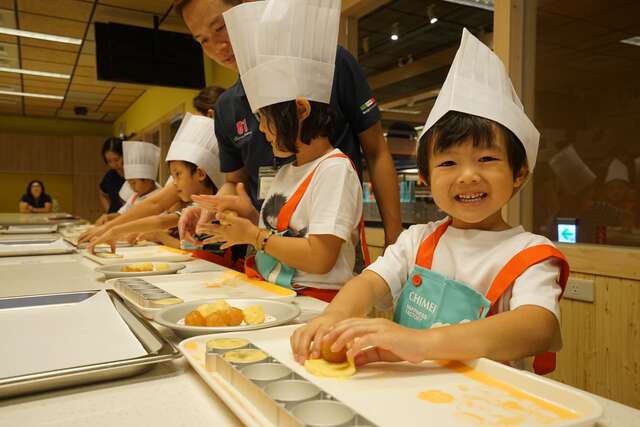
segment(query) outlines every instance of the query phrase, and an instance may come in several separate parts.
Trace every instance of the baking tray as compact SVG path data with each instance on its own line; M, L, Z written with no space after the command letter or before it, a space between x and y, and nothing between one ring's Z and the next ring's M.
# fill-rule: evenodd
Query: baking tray
M247 277L246 275L219 265L218 271L212 271L171 275L150 276L138 277L149 285L174 296L185 302L207 299L252 298L261 298L285 300L293 300L296 296L296 292L277 285ZM157 307L147 301L140 300L130 288L127 280L109 279L106 284L114 288L126 301L134 306L136 310L149 319L153 319L155 314L163 307Z
M63 223L70 223L79 221L70 214L66 213L0 213L0 224L5 226L12 225L37 224L50 224L54 223L60 225Z
M265 352L271 359L286 366L296 375L316 385L324 392L366 418L371 424L383 427L430 425L456 427L476 427L480 425L510 425L524 427L594 427L604 410L596 400L581 391L557 382L486 359L460 362L424 362L420 364L398 363L378 363L359 368L353 377L346 379L321 378L310 374L292 358L289 338L298 325L263 330L199 336L182 341L179 348L196 371L245 424L255 426L281 427L280 418L260 410L262 397L255 398L237 387L235 377L230 383L222 374L207 369L205 354L207 341L216 338L244 338L257 348Z
M117 248L116 253L117 257L112 255L110 249L106 250L101 250L93 254L86 250L82 250L82 255L89 259L102 265L117 263L133 263L149 261L164 262L183 262L193 260L189 252L161 245L154 245L152 246L137 246Z
M10 225L5 228L0 229L0 234L32 234L51 233L55 233L59 227L55 224L51 224L49 225Z
M75 252L75 248L66 242L61 238L53 238L50 240L32 240L22 237L14 240L0 240L0 257L25 256L46 255L63 254Z
M0 378L0 399L25 394L89 383L111 380L135 375L143 372L151 368L153 364L169 361L178 358L180 354L173 345L163 338L157 330L145 319L127 306L121 298L112 290L106 290L116 309L147 352L146 356L108 362L5 378ZM98 290L80 292L48 294L5 298L0 298L0 310L20 308L40 307L63 304L73 304L81 302L99 292Z

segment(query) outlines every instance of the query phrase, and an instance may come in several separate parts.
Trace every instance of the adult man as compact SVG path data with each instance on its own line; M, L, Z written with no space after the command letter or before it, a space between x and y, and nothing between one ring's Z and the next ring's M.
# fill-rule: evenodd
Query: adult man
M364 77L356 61L345 49L338 47L331 105L337 117L336 128L331 138L333 144L351 157L358 170L362 171L362 154L364 154L384 224L386 244L393 243L402 230L396 172L382 132L380 114ZM220 149L221 171L225 173L226 182L218 194L234 194L237 183L244 182L256 204L264 192L270 167L277 166L265 137L258 129L259 120L252 114L242 84L239 80L218 99L216 111L216 132ZM176 0L175 7L194 37L201 45L206 54L220 64L237 71L237 64L222 15L225 11L243 2L238 0ZM181 218L181 233L188 236L194 232L201 213L198 208L193 208Z
M364 77L354 58L344 48L338 48L334 85L331 104L338 116L336 130L331 139L334 144L353 159L357 169L361 172L362 149L366 160L385 230L385 244L393 243L402 230L399 203L399 196L396 172L382 132L380 114ZM258 128L259 122L251 111L240 79L218 100L215 117L222 169L226 182L217 194L234 194L238 183L245 183L255 203L259 199L260 167L274 165L271 148ZM205 54L223 66L237 71L237 66L222 14L233 6L240 4L242 0L176 0L175 7L194 37L201 45ZM157 213L157 209L166 209L178 200L172 185L168 186L149 200L141 203L128 214L118 219L118 223ZM191 237L194 233L197 223L212 218L198 208L191 208L184 211L180 223L181 236ZM85 239L98 237L109 228L108 223L105 227L87 235Z

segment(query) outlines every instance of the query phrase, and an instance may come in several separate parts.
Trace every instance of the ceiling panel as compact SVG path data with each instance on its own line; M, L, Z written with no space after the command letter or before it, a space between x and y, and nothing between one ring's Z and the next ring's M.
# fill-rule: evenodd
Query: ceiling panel
M38 86L24 83L23 86L24 92L31 93L45 94L49 95L64 96L66 91L66 87L62 88L47 86L48 87Z
M53 54L54 54L60 51L64 51L77 53L80 49L80 46L71 44L60 43L43 40L34 39L30 38L21 38L20 41L21 46L31 46L44 48L48 50Z
M98 94L104 97L112 89L105 86L97 86L81 85L73 82L69 87L70 91L78 92L82 92L90 94Z
M33 98L24 98L23 102L25 103L25 108L29 107L50 108L59 108L63 101L47 99Z
M81 22L85 22L89 19L92 7L92 2L73 0L17 0L18 4L18 10L22 12L28 12L36 14L75 20Z
M65 19L20 12L18 13L20 29L36 32L45 32L56 35L78 38L83 38L87 24L84 22L73 21Z
M29 107L25 106L25 113L30 116L43 117L54 117L56 113L56 109L52 108Z
M84 120L92 120L97 121L101 120L105 113L100 112L90 111L85 115L78 115L72 110L65 109L61 109L63 110L59 110L56 116L60 118L66 118Z
M58 63L72 65L76 62L77 54L69 51L62 51L58 50L54 51L44 48L30 46L26 45L27 46L21 46L21 54L23 59L28 60L33 60L37 61L46 58L47 62Z
M64 74L71 74L73 68L73 64L62 64L50 62L38 61L23 59L22 62L22 67L26 69L41 71L52 72Z
M43 88L47 88L52 87L58 89L65 89L68 85L68 80L43 77L35 76L27 76L23 76L23 81L26 86L28 84L33 86Z
M0 0L0 8L4 9L8 9L13 10L14 2L13 0Z
M171 7L173 0L136 0L134 3L129 0L100 0L97 2L101 5L116 6L119 8L126 9L132 11L141 11L159 14L162 15Z

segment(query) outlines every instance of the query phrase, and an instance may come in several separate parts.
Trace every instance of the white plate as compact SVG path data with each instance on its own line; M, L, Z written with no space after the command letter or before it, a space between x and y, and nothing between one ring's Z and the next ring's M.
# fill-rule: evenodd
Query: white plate
M95 269L95 271L104 274L107 279L126 277L136 277L160 275L174 274L179 271L185 268L185 264L165 262L150 262L153 267L153 271L128 272L120 271L124 267L133 264L142 264L140 263L132 263L128 262L126 263L119 263L100 266ZM159 265L166 266L164 269L157 269Z
M171 329L180 337L191 337L199 335L221 332L246 331L268 328L281 325L289 322L296 318L300 313L300 307L291 303L265 299L247 299L225 299L229 305L243 309L249 306L256 305L262 306L265 312L265 322L261 324L253 325L227 326L223 327L210 327L186 326L183 322L185 315L192 311L200 305L207 303L211 303L218 300L213 299L188 302L163 309L155 314L154 320L158 323Z

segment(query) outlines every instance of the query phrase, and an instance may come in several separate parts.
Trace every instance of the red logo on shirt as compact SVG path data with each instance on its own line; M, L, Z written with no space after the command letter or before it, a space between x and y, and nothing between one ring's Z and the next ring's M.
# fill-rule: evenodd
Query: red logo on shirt
M246 119L242 119L244 120L238 121L236 123L236 128L237 136L242 136L248 132L249 131Z

